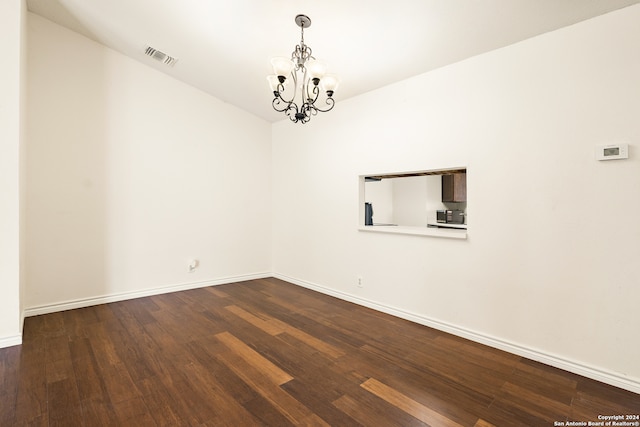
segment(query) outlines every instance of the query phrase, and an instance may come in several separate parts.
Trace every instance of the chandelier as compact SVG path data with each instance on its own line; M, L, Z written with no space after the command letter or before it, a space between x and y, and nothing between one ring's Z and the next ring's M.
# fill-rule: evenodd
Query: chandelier
M269 84L274 95L272 106L277 112L283 112L294 122L306 123L319 112L328 112L334 107L335 101L332 96L339 83L338 77L331 74L326 74L327 65L312 56L312 49L304 43L304 29L311 25L311 20L305 15L300 14L295 17L295 22L301 29L301 39L300 44L295 46L290 58L284 57L277 57L270 59L275 74L267 77ZM285 87L293 87L287 95L283 94ZM300 96L298 104L294 101L298 92ZM321 97L321 90L326 96ZM319 99L324 99L323 105Z

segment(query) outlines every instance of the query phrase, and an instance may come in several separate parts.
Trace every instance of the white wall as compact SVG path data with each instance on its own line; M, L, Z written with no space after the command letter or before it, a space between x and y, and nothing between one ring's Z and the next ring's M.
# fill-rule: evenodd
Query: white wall
M408 226L427 227L427 202L428 198L427 189L427 176L417 176L415 177L408 177L393 179L393 194L394 218L393 222L400 225Z
M0 68L0 347L21 344L20 291L20 176L21 124L21 109L24 102L21 91L23 77L21 73L23 34L21 25L26 8L23 0L5 0L0 2L0 48L6 59L4 66Z
M640 25L640 6L634 6L480 56L341 102L337 93L337 108L300 127L285 121L273 125L274 269L276 276L384 310L640 392L640 354L638 304L640 300L640 223L633 214L640 209ZM467 240L358 232L358 174L423 170L467 166L469 231ZM626 140L630 145L630 160L595 162L594 145ZM364 288L357 288L356 276L362 276Z
M393 181L392 179L384 179L379 181L375 181L365 182L365 202L372 203L373 215L373 224L389 224L394 222L394 209L393 198L394 194ZM364 218L362 220L364 224Z
M29 127L27 205L27 286L25 296L28 315L103 301L100 297L118 298L156 292L160 288L175 289L269 275L271 242L270 185L271 128L270 124L34 14L29 14ZM186 272L189 259L196 258L201 262L195 273Z

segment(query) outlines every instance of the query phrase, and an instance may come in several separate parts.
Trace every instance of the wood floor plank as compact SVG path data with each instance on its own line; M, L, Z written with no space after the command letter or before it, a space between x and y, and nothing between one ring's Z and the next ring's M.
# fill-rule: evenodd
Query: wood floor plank
M640 414L640 395L623 390L610 385L595 381L582 377L578 377L577 396L575 396L590 400L602 407L603 411L607 410L611 413L621 413L625 412L631 414Z
M550 423L559 419L566 417L566 414L570 412L570 406L564 403L543 395L534 392L519 386L506 382L502 388L502 392L496 400L508 402L513 406L518 408Z
M208 396L203 396L195 394L192 386L187 380L182 372L178 373L176 373L158 378L156 383L158 387L164 388L171 395L171 400L169 403L171 411L186 422L176 425L199 425L216 416L214 410L208 401ZM143 381L148 381L152 379L146 379Z
M214 336L232 351L236 356L240 357L253 367L271 380L274 384L281 385L293 379L293 377L275 365L267 359L228 332L217 334Z
M183 368L184 377L192 387L192 393L206 396L206 403L213 411L213 415L208 418L207 422L214 422L219 425L223 423L241 426L258 424L258 420L239 402L233 398L210 372L206 368L199 364L189 364Z
M497 400L492 402L488 409L490 409L481 417L496 426L548 426L550 422L535 415L530 411L525 408L524 410L508 401L502 400ZM566 417L556 420L559 421L566 421Z
M259 422L259 425L275 426L282 427L293 426L297 425L293 423L266 399L260 395L244 403L243 406L251 413L252 413Z
M110 327L103 322L90 326L92 352L99 369L106 371L123 362L118 354L116 341L119 336L118 329Z
M296 328L287 328L285 333L291 336L313 348L326 355L332 358L336 359L344 355L343 351L330 344L300 330Z
M149 426L150 427L154 427L157 425L152 416L143 398L138 397L130 400L126 400L116 403L113 405L116 416L120 425L127 425L143 427Z
M79 396L82 401L92 399L90 400L102 401L108 399L108 394L104 379L105 371L101 371L93 354L91 357L76 360L73 366L74 373L78 389Z
M398 391L388 386L373 378L372 378L361 384L361 387L386 401L407 413L428 424L449 427L462 427L461 425L439 413L417 402Z
M372 395L369 396L379 400L367 399L357 395L345 395L332 402L334 406L339 409L346 415L350 417L353 421L346 425L376 426L395 427L422 427L428 425L403 411ZM383 404L387 404L386 408Z
M154 420L158 426L177 426L187 424L186 419L181 416L180 404L177 403L170 389L166 387L158 377L141 379L136 385L142 396L142 397Z
M20 388L19 381L31 382L27 379L21 378L20 372L20 363L21 347L15 346L0 350L0 425L10 425L16 423L16 413L18 394L20 392L24 392L24 385ZM32 415L27 412L26 417L36 417L41 411L40 404L40 399L36 399L33 403L34 407L34 412L39 412Z
M311 411L294 398L288 394L279 387L279 381L275 381L270 375L265 374L264 370L255 367L255 366L231 351L220 353L217 355L234 373L255 390L268 401L283 415L291 422L298 425L309 423L313 425L329 425L324 422Z
M69 345L70 340L68 335L59 335L48 338L45 342L45 346L46 360L52 361L63 360L71 360L71 355Z
M296 397L302 404L309 408L313 408L314 413L332 426L352 426L356 424L354 419L338 408L333 402L340 399L346 393L353 394L350 387L338 387L342 390L336 390L338 382L331 379L319 378L323 375L312 376L308 375L303 378L297 378L283 385L282 388L289 394Z
M455 384L459 384L483 402L489 403L499 391L505 381L506 375L499 375L486 369L471 365L460 363L458 359L442 348L431 348L427 351L422 352L414 358L405 359L403 355L390 352L383 347L366 344L362 347L363 351L369 352L376 357L392 363L398 363L409 371L418 374L423 370L427 371L425 375L430 373L443 380ZM407 349L408 354L413 353Z
M61 312L53 313L45 315L36 316L29 318L29 322L25 321L23 333L23 346L24 343L37 338L42 338L63 335L65 333L63 316Z
M171 330L164 325L163 322L157 322L144 325L144 331L153 341L157 347L162 350L166 349L170 350L182 348L183 346L183 342L172 335ZM117 345L119 343L113 342Z
M386 353L381 349L372 349L366 344L357 356L345 358L344 362L349 366L357 366L357 373L364 376L364 380L373 377L389 383L401 382L415 390L417 394L430 399L434 396L441 396L441 406L450 401L451 411L460 412L459 405L471 411L477 411L487 407L494 400L495 394L488 387L480 389L466 381L454 381L449 374L451 367L447 359L424 357L422 366L417 366L413 363L407 363L398 355ZM395 366L394 372L389 372L388 366ZM431 348L427 347L424 353L429 353Z
M98 398L94 399L87 399L82 401L82 415L84 420L91 420L92 424L103 426L117 426L121 424L117 416L115 409L109 400L105 400Z
M34 422L42 417L48 417L47 386L47 373L46 364L38 364L27 360L19 362L18 369L15 373L18 382L15 385L17 389L8 389L13 392L16 392L15 403L11 409L15 409L15 421L19 424L26 424Z
M192 310L203 311L218 310L230 304L229 303L228 296L222 292L213 293L211 286L206 288L200 288L188 290L180 293L178 295L187 305Z
M82 425L82 415L81 404L75 380L74 378L68 378L62 380L47 384L48 411L50 423L54 421L63 425Z
M125 364L115 366L115 370L103 375L102 380L109 397L110 401L114 404L124 401L131 400L141 396L134 383Z
M86 328L99 320L96 313L91 307L87 307L74 310L70 310L62 312L65 333L70 340L82 338L88 338L90 335Z
M281 325L261 318L253 314L248 312L240 307L236 305L231 305L224 308L232 313L256 327L269 334L270 335L277 335L285 331L284 330Z
M390 363L385 359L377 361L364 352L353 360L349 357L342 361L347 366L355 366L354 378L358 377L358 385L371 378L375 378L393 388L400 390L408 397L420 402L424 405L463 425L472 425L495 398L479 393L462 383L451 382L446 376L439 375L436 365L422 370L410 366L404 365L398 360ZM388 368L393 365L393 369Z
M481 370L488 371L497 375L511 374L516 366L521 361L522 357L499 350L482 345L459 337L442 335L435 338L432 343L436 348L444 348L449 350L449 356L452 357L461 364L466 365L481 367Z
M516 367L513 373L508 379L509 383L518 386L535 393L550 398L567 406L571 405L572 401L576 394L578 381L578 375L569 376L566 372L561 375L551 370L546 366L541 364L535 365L519 362Z
M209 292L218 297L223 298L228 298L228 294L221 290L209 287L210 288L206 288L208 292Z
M219 332L224 330L199 312L189 309L180 298L175 298L182 302L173 309L162 309L151 313L161 327L171 334L172 338L182 343L190 342L211 334L215 332Z
M474 425L474 427L497 427L492 424L482 419L479 419Z
M261 313L257 316L247 311L240 307L234 305L232 306L227 306L226 309L271 335L277 335L286 333L332 358L338 358L345 353L334 346L305 332L278 319Z
M248 402L260 397L259 393L254 390L217 358L215 354L222 352L227 351L226 347L214 337L205 341L193 342L187 345L189 352L197 359L197 363L203 366L216 380L225 391L243 406Z
M277 426L310 425L354 426L425 426L458 425L471 427L546 426L560 420L596 421L599 414L640 414L640 395L630 392L322 294L272 277L143 298L26 318L22 345L0 350L0 426L40 426L146 425L153 426Z
M578 391L572 402L570 415L569 418L575 420L597 420L598 415L605 414L627 414L640 415L640 396L637 396L634 400L629 396L625 394L618 399L617 397L618 393L612 390L603 394Z

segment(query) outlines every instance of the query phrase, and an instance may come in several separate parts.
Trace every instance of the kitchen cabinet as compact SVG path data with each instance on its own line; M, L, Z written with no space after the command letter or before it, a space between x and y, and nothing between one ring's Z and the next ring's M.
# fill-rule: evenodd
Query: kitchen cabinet
M466 202L466 173L456 173L452 174L442 175L442 202Z

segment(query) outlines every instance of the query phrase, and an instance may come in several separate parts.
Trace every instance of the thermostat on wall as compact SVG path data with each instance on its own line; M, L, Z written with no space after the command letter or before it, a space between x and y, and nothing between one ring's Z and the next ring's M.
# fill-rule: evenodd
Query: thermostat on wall
M597 160L605 160L624 159L628 159L628 144L615 144L609 145L597 146L595 155Z

